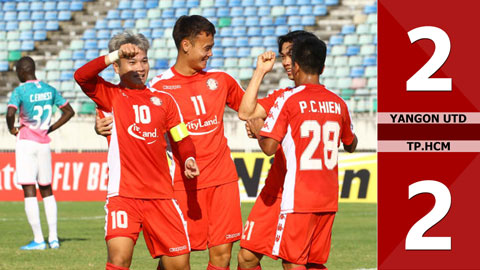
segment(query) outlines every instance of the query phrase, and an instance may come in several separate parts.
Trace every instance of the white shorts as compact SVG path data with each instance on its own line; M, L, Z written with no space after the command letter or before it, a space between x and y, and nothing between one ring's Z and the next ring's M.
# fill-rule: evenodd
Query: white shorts
M52 168L50 147L48 143L44 144L29 140L17 140L15 153L16 161L16 180L19 185L35 185L38 178L38 184L42 186L50 185L52 181Z

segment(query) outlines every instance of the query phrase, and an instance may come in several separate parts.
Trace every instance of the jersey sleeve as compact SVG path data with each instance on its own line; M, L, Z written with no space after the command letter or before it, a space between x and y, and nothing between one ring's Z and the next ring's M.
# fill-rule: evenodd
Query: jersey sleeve
M165 93L165 97L167 117L166 128L169 132L174 141L176 142L180 141L189 135L187 127L183 121L183 117L177 102L170 94Z
M344 108L346 108L342 111L344 111L343 120L341 140L344 145L350 145L353 141L354 137L353 126L348 108L346 104L344 103L345 104Z
M286 105L280 107L279 102L280 98L276 100L276 101L271 109L268 114L268 115L260 132L260 136L269 137L276 140L276 141L281 142L286 134L289 121L288 120L288 114Z
M227 100L226 102L229 107L236 111L238 111L245 91L243 89L239 83L232 77L229 74L225 73L225 78L227 85L228 89Z
M21 103L21 96L20 98L18 87L13 90L13 91L7 105L8 107L12 107L18 109Z
M289 88L284 88L286 89L278 89L269 94L265 97L257 100L258 103L263 107L266 112L269 112L276 100L282 93L288 89Z
M68 103L68 101L64 98L63 97L56 89L52 87L54 95L54 103L57 107L61 108L67 105Z

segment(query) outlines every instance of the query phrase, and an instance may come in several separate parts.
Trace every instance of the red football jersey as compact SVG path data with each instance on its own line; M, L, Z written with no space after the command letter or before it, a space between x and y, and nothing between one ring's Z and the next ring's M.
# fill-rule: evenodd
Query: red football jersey
M300 86L285 92L278 98L270 111L262 129L260 135L272 138L280 142L284 151L287 165L287 170L282 198L282 212L328 212L337 211L338 207L338 149L341 140L344 144L349 145L353 142L354 136L347 106L343 99L327 89L322 85L309 85Z
M128 89L107 82L97 75L95 85L86 83L81 85L84 92L97 104L98 108L113 115L113 126L109 146L108 159L109 173L108 192L107 197L117 196L117 195L134 198L159 199L173 198L173 182L169 170L168 160L165 154L167 145L164 134L174 128L179 126L183 121L178 105L171 95L165 92L147 89L137 90ZM105 66L103 59L95 60L100 69ZM77 71L80 75L90 72L81 68Z
M284 154L280 145L275 154L273 163L270 168L262 191L270 195L280 197L282 196L284 179L285 179L286 169L286 163ZM286 91L292 90L292 88L276 89L270 94L263 98L259 99L257 101L264 109L268 113L273 106L277 98L283 94Z
M203 188L236 181L238 177L224 133L223 117L226 104L231 108L238 111L244 92L240 85L227 73L217 70L205 70L191 76L180 75L173 67L156 77L150 82L150 87L170 93L179 104L184 120L195 146L197 155L196 159L201 175L195 180L183 180L184 175L179 170L182 166L179 162L174 148L175 171L174 177L176 190Z

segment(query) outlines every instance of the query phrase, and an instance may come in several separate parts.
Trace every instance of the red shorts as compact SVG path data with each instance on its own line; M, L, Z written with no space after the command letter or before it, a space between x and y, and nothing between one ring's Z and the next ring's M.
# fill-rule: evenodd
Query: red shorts
M175 256L185 254L190 252L190 246L188 236L186 232L186 223L178 205L174 199L138 199L117 196L108 198L105 206L106 214L106 221L105 228L106 232L105 241L117 237L129 237L136 243L139 233L142 229L146 243L152 257L155 258L162 255Z
M246 222L240 243L241 247L257 253L266 255L274 259L278 259L278 257L272 255L272 251L276 234L276 227L278 223L278 218L280 213L281 199L276 196L270 195L262 191L256 201L250 213Z
M211 247L223 244L237 241L240 239L242 228L242 220L240 208L240 197L239 193L238 182L232 182L222 185L195 190L175 190L175 197L178 201L180 207L186 218L188 226L188 231L192 250L204 250Z
M292 263L303 265L308 263L325 264L327 261L330 249L331 235L335 214L333 211L328 213L296 213L280 214L278 221L276 236L272 252L272 254Z

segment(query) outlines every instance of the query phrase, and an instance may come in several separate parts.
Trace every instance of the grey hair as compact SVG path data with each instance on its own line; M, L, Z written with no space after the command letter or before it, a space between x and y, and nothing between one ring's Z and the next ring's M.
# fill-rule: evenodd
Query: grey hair
M110 52L112 52L118 50L121 46L121 45L129 43L133 44L137 46L146 53L148 50L150 46L149 42L145 36L143 34L139 33L135 34L128 30L121 33L117 34L111 38L108 45L109 51Z

